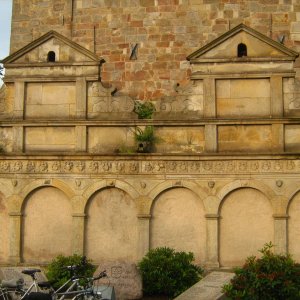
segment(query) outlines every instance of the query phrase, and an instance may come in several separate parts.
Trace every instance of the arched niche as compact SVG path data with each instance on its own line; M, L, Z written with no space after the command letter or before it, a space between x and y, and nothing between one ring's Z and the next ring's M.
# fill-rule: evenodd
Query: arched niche
M297 262L300 262L300 217L299 219L300 213L300 192L297 192L291 200L288 207L288 217L289 215L288 224L288 251Z
M65 255L72 255L72 210L70 201L64 193L55 187L42 187L31 192L24 201L22 208L23 217L22 218L22 238L21 257L23 262L28 263L44 263L49 262L55 257L60 254Z
M138 225L137 212L136 206L132 198L124 191L117 188L113 187L99 190L92 195L88 201L86 206L85 213L86 213L84 251L85 255L95 262L121 260L123 260L135 262L137 258L137 240L138 236L137 229Z
M9 233L8 235L9 230L8 225L9 227L9 224L8 205L5 198L3 194L0 191L0 226L1 230L0 239L0 263L8 263L9 251L8 247L9 243Z
M246 44L242 43L240 43L239 45L238 43L237 50L237 56L240 57L246 57L247 55L247 48Z
M220 266L224 266L228 267L235 266L239 266L243 264L248 256L259 254L258 250L262 248L264 244L274 240L274 234L273 211L269 199L261 192L252 188L240 188L229 193L223 200L221 204L220 211L220 252L219 254Z
M172 188L158 195L153 204L151 211L152 218L150 224L150 247L152 248L168 246L178 251L194 252L196 263L203 263L205 258L206 232L204 205L197 195L188 189L184 188Z
M47 55L47 61L50 62L55 62L56 60L56 55L54 51L49 51Z

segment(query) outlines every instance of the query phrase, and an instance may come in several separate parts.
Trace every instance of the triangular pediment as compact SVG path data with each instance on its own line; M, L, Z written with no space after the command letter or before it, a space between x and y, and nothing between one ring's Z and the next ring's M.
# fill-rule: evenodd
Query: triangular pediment
M217 59L233 59L238 57L238 45L242 44L246 45L247 51L247 58L256 58L283 59L295 60L299 53L289 49L282 44L277 42L253 29L248 27L244 24L240 24L198 50L189 55L187 59L193 62Z
M2 60L2 63L7 64L18 64L22 63L29 64L45 63L49 62L48 57L48 52L55 52L55 63L65 63L88 62L92 62L99 63L100 60L99 57L92 52L67 38L58 33L54 31L49 31L49 32L25 46L9 56Z

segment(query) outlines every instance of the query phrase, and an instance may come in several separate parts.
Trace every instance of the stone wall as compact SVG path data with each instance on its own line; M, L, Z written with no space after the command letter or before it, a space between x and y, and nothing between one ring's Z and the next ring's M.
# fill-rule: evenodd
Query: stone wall
M276 252L280 253L289 252L299 262L299 197L300 185L299 178L300 166L299 159L286 159L278 157L271 159L222 159L208 158L204 161L185 157L161 158L133 156L129 158L120 156L116 162L116 156L82 157L76 160L64 156L64 163L60 157L38 156L30 159L16 160L2 160L0 166L1 174L0 189L2 193L1 212L3 223L1 239L3 242L0 254L0 263L37 263L48 262L57 254L83 253L97 262L122 260L135 263L151 248L159 246L169 246L181 251L194 251L197 263L211 267L241 265L247 256L258 254L257 250L270 241L274 242Z
M0 201L2 226L0 263L46 263L57 254L85 253L96 262L121 260L136 264L150 248L168 246L195 253L196 262L211 267L240 265L248 255L254 255L265 243L273 241L277 253L290 253L300 260L299 235L299 160L300 140L298 67L299 34L298 29L300 8L296 1L242 1L132 0L16 1L14 5L11 50L23 47L4 60L6 70L5 85L0 92ZM148 126L154 129L155 139L150 153L141 153L134 135ZM151 100L156 109L151 119L139 119L134 109L136 99ZM242 43L249 54L240 56L238 50ZM285 44L273 41L285 33ZM240 25L233 27L242 22L251 26ZM48 59L54 53L55 59Z
M50 30L55 30L95 53L106 60L101 77L105 84L112 84L125 93L137 99L158 99L166 95L174 95L177 84L184 85L188 82L191 72L189 63L186 56L242 22L277 41L284 36L284 44L300 52L300 5L297 0L255 0L251 1L209 0L61 0L45 0L41 1L21 0L15 0L13 8L12 36L11 41L11 53L24 46ZM137 51L136 60L130 60L132 50L137 44Z

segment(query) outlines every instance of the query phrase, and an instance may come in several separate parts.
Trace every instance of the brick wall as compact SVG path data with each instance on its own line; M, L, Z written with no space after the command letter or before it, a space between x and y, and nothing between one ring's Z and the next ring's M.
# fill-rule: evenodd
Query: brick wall
M281 35L285 35L285 45L300 52L300 0L219 0L70 0L14 0L11 45L11 53L50 30L55 30L92 51L106 60L102 70L102 81L106 84L112 84L116 86L124 93L128 94L137 99L157 99L165 95L170 95L175 92L174 88L178 83L183 85L189 81L190 67L186 60L186 56L236 25L243 23L276 40ZM131 50L137 44L137 60L130 60Z

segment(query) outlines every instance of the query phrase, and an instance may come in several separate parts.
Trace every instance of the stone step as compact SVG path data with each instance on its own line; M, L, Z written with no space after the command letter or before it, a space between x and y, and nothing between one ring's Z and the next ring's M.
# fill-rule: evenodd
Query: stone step
M224 295L222 292L222 286L230 282L230 280L234 277L235 273L217 271L213 271L193 286L184 292L173 300L213 300L222 299Z

